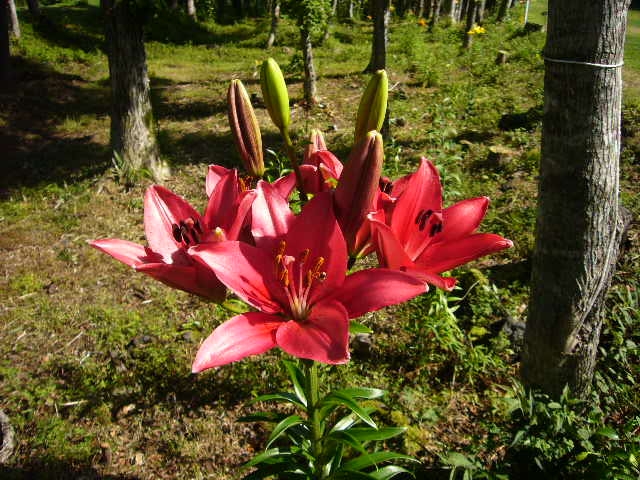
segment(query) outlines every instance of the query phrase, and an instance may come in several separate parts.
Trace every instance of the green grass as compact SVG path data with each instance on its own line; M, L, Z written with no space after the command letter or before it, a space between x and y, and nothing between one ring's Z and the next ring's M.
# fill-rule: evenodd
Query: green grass
M2 478L70 478L100 476L122 478L237 478L237 468L251 451L262 449L267 432L234 421L257 407L248 405L253 396L287 387L278 350L193 377L189 368L199 342L233 313L158 284L88 247L87 240L106 236L144 242L142 199L147 179L127 190L115 182L108 142L109 117L108 67L102 48L100 15L95 2L44 5L50 26L34 26L22 14L23 39L12 45L21 81L14 93L2 96L0 145L8 154L0 184L0 219L4 274L0 279L0 398L18 433L18 449L7 469L0 469ZM419 458L424 468L443 474L440 457L463 452L477 478L487 471L513 473L516 460L537 470L531 459L536 455L565 472L577 475L596 461L581 462L555 455L567 446L548 439L554 422L572 419L589 432L605 424L616 430L621 440L594 441L603 462L620 457L624 466L637 446L638 406L637 370L639 261L637 224L630 230L630 249L621 263L608 304L597 382L603 416L590 418L577 406L547 416L554 421L534 429L532 416L515 417L508 412L526 404L514 386L519 358L500 328L506 317L525 319L535 214L536 176L540 150L544 34L513 35L520 30L518 6L509 23L487 26L487 33L476 37L468 53L461 50L462 30L438 26L432 34L411 19L393 21L389 51L391 138L387 143L385 173L395 178L414 169L422 155L435 160L443 175L447 205L464 198L488 194L493 200L483 228L514 239L515 249L456 271L461 288L448 296L435 290L403 306L368 315L363 321L375 331L372 356L355 354L348 366L328 370L328 384L380 387L390 390L379 415L382 422L406 425L409 433L396 447ZM187 29L187 18L160 16L148 29L147 53L162 155L172 163L174 174L167 186L203 209L206 166L214 162L232 166L238 163L226 121L226 91L230 78L242 78L251 93L259 93L255 65L270 54L284 67L293 101L294 137L301 141L312 127L324 129L330 147L343 159L349 152L357 103L369 77L361 73L369 58L370 21L335 26L332 38L314 51L319 75L318 93L323 107L306 112L298 105L302 92L295 24L285 19L280 41L269 53L262 49L268 21L248 19L229 26L206 22ZM633 100L634 83L625 89L625 147L622 160L622 198L637 216L640 212L637 193L640 110ZM637 12L631 12L624 79L640 74L640 55L635 48ZM263 107L256 109L267 147L277 151L283 146ZM508 148L511 157L500 166L487 161L491 146ZM580 428L566 427L560 437L580 445ZM542 23L543 2L533 1L530 21ZM503 67L494 64L499 49L509 50L509 61ZM535 399L536 412L554 410L546 399ZM528 446L509 447L520 430Z

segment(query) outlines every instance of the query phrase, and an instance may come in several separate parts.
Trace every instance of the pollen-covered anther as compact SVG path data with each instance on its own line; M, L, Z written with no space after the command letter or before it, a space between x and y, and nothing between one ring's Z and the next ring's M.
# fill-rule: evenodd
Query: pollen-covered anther
M426 225L426 223L433 213L433 210L429 209L427 210L422 210L418 213L414 222L415 224L419 225L419 231L423 231Z
M172 224L172 234L176 242L181 242L188 246L200 243L203 230L200 220L189 217L189 218L182 220L177 224Z

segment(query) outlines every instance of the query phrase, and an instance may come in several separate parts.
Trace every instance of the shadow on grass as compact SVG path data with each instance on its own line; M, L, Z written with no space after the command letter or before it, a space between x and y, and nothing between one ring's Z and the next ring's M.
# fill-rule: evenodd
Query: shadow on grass
M102 173L109 165L108 148L93 135L87 135L82 126L80 118L84 114L95 117L108 116L108 89L95 88L77 76L58 72L47 66L14 56L11 63L17 78L11 88L0 93L0 103L4 106L0 115L6 126L0 130L0 152L3 152L4 161L0 163L0 191L46 183L57 183L79 181ZM77 122L73 129L74 133L60 132L59 128L65 122Z

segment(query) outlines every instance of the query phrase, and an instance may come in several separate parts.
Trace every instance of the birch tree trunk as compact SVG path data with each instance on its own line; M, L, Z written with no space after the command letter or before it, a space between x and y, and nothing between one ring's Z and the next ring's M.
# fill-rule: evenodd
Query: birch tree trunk
M10 50L9 27L9 9L7 3L0 8L0 85L4 85L9 83L11 69L10 66Z
M442 6L443 2L443 0L433 0L433 4L432 13L431 19L429 27L430 31L432 31L437 23L438 23Z
M197 15L195 3L195 0L186 0L186 8L187 14L193 21L197 21Z
M9 18L9 22L11 34L18 39L22 36L21 35L20 27L15 4L15 0L8 0Z
M305 103L309 106L315 105L317 102L317 91L316 82L317 78L313 61L313 52L311 38L311 33L308 29L300 28L304 68L304 76L303 87Z
M535 250L533 261L532 285L521 372L524 382L557 397L567 384L574 395L585 397L591 385L602 322L601 307L615 267L623 225L622 217L619 213L618 196L622 79L619 65L622 61L627 12L631 0L606 0L586 2L582 0L550 0L548 6L544 109Z
M280 0L275 0L273 3L273 7L272 11L270 32L267 41L266 48L271 48L275 41L279 22L280 16Z
M155 133L155 124L149 95L150 91L146 62L146 54L143 39L143 27L131 5L130 0L103 0L106 24L105 33L107 44L111 89L111 147L132 171L138 171L144 168L149 170L158 181L168 175L168 167L160 160L158 146Z
M475 20L477 12L477 4L476 0L469 0L467 8L467 12L465 30L465 35L463 43L463 48L467 49L471 46L473 39L473 34L469 33L473 27Z
M390 0L372 0L374 26L371 55L369 63L365 69L365 72L373 72L386 68L386 53L388 42L388 27L390 19Z

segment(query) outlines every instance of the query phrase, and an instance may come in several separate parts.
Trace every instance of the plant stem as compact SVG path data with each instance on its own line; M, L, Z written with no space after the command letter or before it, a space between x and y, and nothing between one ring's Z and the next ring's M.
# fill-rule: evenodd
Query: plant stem
M315 478L320 479L324 478L323 465L319 464L318 461L322 455L323 451L322 440L322 426L317 405L319 401L319 390L318 371L317 362L310 360L304 360L303 363L305 372L306 382L307 412L312 432L311 443L311 451L314 461Z
M296 181L300 196L300 200L307 203L308 199L306 192L304 190L303 180L301 174L295 150L287 129L280 130L285 143L286 152L289 159L293 168L296 179Z

